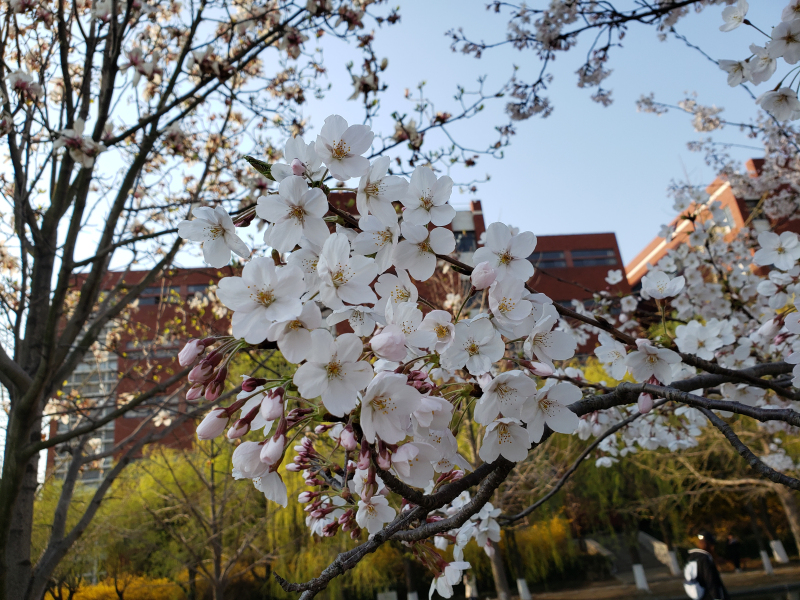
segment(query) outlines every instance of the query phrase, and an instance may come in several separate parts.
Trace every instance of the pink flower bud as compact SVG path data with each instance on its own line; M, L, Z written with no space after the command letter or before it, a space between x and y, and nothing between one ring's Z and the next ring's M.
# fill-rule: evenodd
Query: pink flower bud
M247 377L243 382L241 386L243 391L247 392L251 392L255 391L258 387L263 386L267 381L267 379Z
M290 463L285 466L287 471L294 472L299 472L303 470L303 466L298 464Z
M198 357L202 355L205 350L205 347L200 340L193 339L188 342L179 353L178 357L180 366L186 367L194 362Z
M191 401L199 399L203 394L205 385L200 384L194 384L189 390L186 395L186 400Z
M638 400L638 409L641 414L645 414L652 410L653 406L653 398L650 394L644 393L639 395Z
M361 450L357 464L357 468L363 470L369 468L370 464L370 447L366 442L362 442Z
M260 457L262 462L276 467L279 463L284 451L285 443L285 436L281 435L272 438L262 447Z
M497 277L497 271L491 266L489 262L482 262L475 266L471 275L471 281L473 286L478 290L486 289L494 283Z
M284 388L280 387L268 391L262 401L260 410L262 418L263 418L267 421L273 421L283 416L284 412Z
M372 349L376 356L383 359L396 362L404 360L406 356L405 337L400 327L396 325L387 325L380 334L373 337L370 343Z
M342 432L340 436L340 442L342 446L345 450L352 451L356 449L357 443L354 432L351 426L348 425Z
M525 361L520 361L520 364L526 368L531 371L531 373L538 376L545 377L552 376L555 372L553 368L548 365L539 362Z
M212 378L214 371L214 366L205 359L204 359L190 371L187 378L190 383L196 383L205 384Z
M305 164L301 161L296 158L291 162L291 167L293 175L298 176L302 176L306 173L306 168Z
M218 399L222 392L224 388L224 383L217 382L215 378L215 380L208 384L205 390L204 396L206 400L211 401Z
M196 431L198 439L203 440L208 440L213 439L222 434L228 423L228 417L224 408L216 407L210 411L198 426Z
M228 439L233 440L242 437L250 431L250 423L239 418L235 423L228 431L227 434Z

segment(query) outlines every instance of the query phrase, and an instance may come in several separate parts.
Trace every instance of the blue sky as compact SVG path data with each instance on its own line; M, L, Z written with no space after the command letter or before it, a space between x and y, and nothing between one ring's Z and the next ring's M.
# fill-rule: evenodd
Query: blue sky
M635 101L643 94L654 92L657 100L674 104L688 93L697 92L699 102L725 107L723 116L734 121L749 121L757 115L757 108L744 90L727 87L725 73L678 40L659 41L654 27L632 26L623 41L624 47L614 49L609 67L614 70L605 87L613 89L614 104L606 109L590 100L591 90L578 89L576 71L586 50L580 45L557 59L552 68L555 79L549 90L555 111L548 119L535 118L518 124L517 133L503 160L484 158L472 175L491 174L491 182L481 185L476 197L482 200L487 222L504 220L540 235L547 234L616 231L624 260L629 261L674 216L666 189L672 179L688 178L693 184L707 184L715 178L700 154L690 152L685 144L702 136L692 129L689 115L673 111L661 117L636 112ZM498 87L506 80L514 63L520 67L520 77L531 79L541 66L534 53L504 48L492 51L479 60L450 51L446 29L462 26L468 35L489 41L505 38L506 18L484 10L485 0L417 0L400 4L401 24L376 31L376 54L390 58L389 70L382 77L390 87L383 99L383 114L388 116L393 110L411 111L412 105L402 97L404 90L425 79L428 93L440 110L446 110L459 83L469 88L478 76L488 75L487 89ZM721 5L687 16L676 29L715 58L747 58L749 43L765 43L763 35L745 26L729 33L719 32ZM322 39L332 89L323 101L312 101L307 114L316 128L328 114L337 112L355 123L363 117L359 103L345 100L352 93L344 63L359 59L356 51ZM476 146L491 139L505 101L499 102L472 124L465 140ZM752 3L748 17L764 30L778 23L783 2ZM759 146L732 127L715 134L717 141ZM762 154L757 150L733 149L730 154L742 160ZM453 203L467 202L472 196L454 192ZM464 172L452 173L456 180L465 178Z

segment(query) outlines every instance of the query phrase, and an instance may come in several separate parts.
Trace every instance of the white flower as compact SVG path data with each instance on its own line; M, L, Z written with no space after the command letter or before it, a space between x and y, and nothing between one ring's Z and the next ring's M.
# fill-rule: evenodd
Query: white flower
M394 226L397 222L397 214L391 202L402 199L408 187L408 182L400 177L387 174L391 158L382 155L373 162L368 172L360 178L356 199L358 213L362 219L369 215L373 215L385 226Z
M789 231L784 232L779 235L770 231L765 231L758 235L758 241L761 247L753 256L753 261L756 265L763 266L774 264L776 268L787 271L794 267L797 260L800 256L800 245L797 234Z
M383 273L392 266L394 252L399 240L400 228L397 223L386 225L374 216L368 215L360 219L359 226L362 230L352 243L353 252L363 255L375 254L375 265L379 273Z
M514 418L501 418L494 421L487 426L479 453L480 458L487 463L492 463L501 455L509 461L516 462L526 459L530 445L528 433L521 425L521 421Z
M405 439L410 420L411 413L419 408L421 395L417 390L407 384L407 377L402 374L386 372L377 375L370 383L363 395L361 406L360 423L366 439L369 443L375 443L377 437L389 444L395 444Z
M291 363L298 364L306 358L310 349L311 341L311 332L321 327L321 312L316 303L312 301L304 304L300 315L293 319L274 323L269 327L267 338L271 341L277 341L278 348L285 359Z
M319 258L317 269L321 280L320 295L320 300L330 308L337 309L345 307L343 302L358 305L366 303L374 304L377 300L375 294L369 286L376 274L374 260L363 256L350 256L350 243L345 234L337 233L332 235L326 240Z
M748 73L751 67L744 61L740 61L721 59L719 62L719 67L728 73L727 84L732 87L736 87L748 79ZM667 237L665 234L659 237Z
M438 460L439 456L434 447L424 442L410 442L401 446L391 457L392 467L400 479L406 483L415 487L424 488L432 480L434 473L432 462Z
M438 254L446 255L451 253L455 248L455 240L452 231L438 226L429 232L425 226L415 225L405 221L401 225L402 234L404 238L398 245L395 251L393 261L396 266L409 272L412 277L419 281L424 281L430 278L434 273Z
M372 143L374 134L367 125L355 125L349 126L346 120L338 115L330 115L325 121L320 133L316 139L315 150L334 178L344 182L352 177L360 177L368 172L370 167L369 160L361 155L368 150Z
M523 281L511 277L507 277L492 284L489 289L489 306L500 328L513 330L520 322L531 314L532 308L532 302L521 298L526 292Z
M418 166L413 173L406 194L400 199L406 209L403 213L404 220L415 225L426 225L431 222L436 226L444 226L450 223L455 216L456 211L448 202L452 192L453 182L449 176L443 176L438 179L432 170L426 166Z
M474 415L475 421L482 425L486 425L495 420L500 412L505 417L519 417L522 406L527 399L535 395L537 390L535 382L520 370L512 370L500 374L487 385L483 386L483 393L475 408Z
M209 207L197 207L193 209L194 220L182 220L178 226L178 235L182 238L201 243L205 262L214 267L221 268L229 263L232 251L246 259L250 254L249 249L236 233L236 229L230 216L222 207L218 206L213 209Z
M422 429L439 430L443 430L447 428L451 420L454 409L453 405L445 399L433 396L422 396L420 408L413 412L413 416L416 430L421 431Z
M715 351L723 346L722 338L718 337L720 330L720 326L717 322L716 327L707 325L702 325L699 321L693 320L684 325L677 326L675 331L676 335L675 342L680 350L682 352L695 355L704 360L712 360L715 355Z
M232 474L235 479L253 479L266 475L269 471L270 465L263 463L260 458L261 444L254 442L244 441L234 451L232 457L233 468Z
M407 356L406 339L400 327L395 325L388 325L382 329L380 333L372 337L370 341L370 346L373 352L378 358L396 363L404 360Z
M328 325L334 325L347 320L356 335L360 337L366 337L371 335L375 329L376 323L374 311L372 308L364 306L347 306L337 310L328 316L326 321Z
M605 279L606 283L610 285L614 285L621 282L623 279L622 269L618 269L616 270L609 270Z
M720 31L727 32L737 28L741 25L745 19L748 9L748 4L746 0L739 0L735 6L729 6L722 10L722 17L725 22L720 28Z
M429 330L420 330L420 326L423 320L423 315L421 310L417 307L416 303L408 302L392 305L387 305L386 314L386 318L387 324L399 327L405 337L406 344L413 348L429 348L435 343L436 337L433 331Z
M800 17L800 0L791 0L788 5L784 8L782 12L781 19L784 22L790 22Z
M751 43L750 50L755 56L748 61L745 65L746 70L745 75L752 82L757 85L770 79L775 72L777 67L777 62L774 58L770 57L768 49ZM731 80L731 75L729 71L729 85Z
M415 441L422 441L427 443L434 447L438 454L438 460L433 463L435 472L446 473L457 467L467 471L471 469L469 464L458 452L458 444L453 434L449 428L439 430L432 429L428 431L427 435L420 438L419 434L415 437Z
M620 304L622 311L627 313L635 310L638 304L638 300L633 296L627 296L620 299Z
M500 335L492 325L490 320L482 317L470 320L459 321L455 326L454 339L452 344L441 357L442 364L445 368L453 370L465 367L473 375L479 375L489 372L493 363L501 359L506 349Z
M356 521L361 528L365 528L370 535L376 533L382 529L384 524L389 522L396 516L396 511L388 505L388 500L383 495L374 495L368 500L359 500L358 505L358 510L356 514Z
M280 475L277 471L270 470L265 474L252 480L257 490L263 492L266 498L280 505L285 508L288 502L287 488Z
M755 406L757 402L763 398L765 393L763 389L758 388L744 384L724 383L719 387L724 399L733 402L737 402L749 406Z
M671 365L679 363L681 359L679 355L673 351L655 346L647 340L638 338L637 343L638 350L631 353L625 358L625 363L636 381L644 382L654 376L659 381L664 384L672 383L673 375Z
M321 245L314 244L305 238L301 238L300 243L301 248L291 252L286 260L287 264L291 266L297 266L304 274L304 278L308 288L307 297L313 297L318 291L321 283L317 269L319 258L321 251Z
M196 432L198 439L203 440L208 440L213 439L222 434L229 421L228 415L225 409L221 407L215 407L210 411L198 426Z
M271 165L271 174L276 181L280 183L285 179L293 175L292 162L297 159L302 163L306 174L314 181L321 180L325 170L321 166L321 159L315 150L315 143L306 144L302 138L296 137L287 140L283 157L286 164L282 163L275 163Z
M535 249L537 240L535 235L531 232L523 232L513 236L509 227L502 223L497 222L489 225L486 231L486 244L475 252L473 258L474 263L488 262L491 266L497 270L497 278L501 279L510 276L525 282L533 276L534 269L528 258Z
M782 22L772 30L771 41L767 43L767 49L770 57L775 58L783 57L786 62L790 64L796 64L800 58L800 19L795 19L788 22Z
M779 121L793 120L797 119L800 112L800 102L798 99L797 94L793 89L784 87L774 91L768 91L761 95L755 102Z
M347 485L352 493L360 497L364 497L365 486L369 483L370 473L369 469L362 469L356 468L353 478L348 481ZM375 488L374 493L379 494L384 490L385 486L384 482L379 476L375 475L374 480Z
M565 332L552 330L557 321L550 315L545 315L535 323L533 329L522 346L526 356L531 359L535 356L542 362L553 368L553 360L565 360L573 357L578 344L572 336Z
M452 316L449 312L440 310L432 310L426 315L419 326L418 331L423 332L432 332L435 336L435 340L434 345L431 349L440 354L450 347L453 341L455 328L452 322Z
M580 400L582 396L580 389L576 386L566 382L558 383L550 378L540 390L524 404L521 414L521 419L527 423L530 443L540 442L543 434L545 424L554 431L559 433L572 434L578 427L580 418L567 407Z
M274 225L269 230L269 244L281 252L291 251L300 241L301 237L305 237L315 244L322 245L331 234L323 218L329 208L324 192L318 188L310 188L302 177L291 175L282 180L279 187L279 193L258 197L256 214Z
M311 333L311 346L306 363L298 368L293 379L302 397L310 399L320 396L325 407L331 414L341 417L353 410L358 403L357 392L366 388L373 376L372 365L363 361L358 361L363 349L361 340L354 334L343 334L334 339L328 330L319 329Z
M375 306L376 311L380 313L385 313L387 304L391 304L395 305L403 302L411 302L416 303L418 298L418 292L416 287L411 281L407 273L401 269L395 269L397 274L385 273L380 276L375 284L375 291L380 298L378 302Z
M446 564L443 572L433 580L429 592L429 600L431 600L434 591L438 592L443 598L450 598L453 594L453 585L458 584L461 580L463 571L470 568L469 562L457 561Z
M627 371L625 360L627 353L625 345L617 341L605 332L600 332L598 339L601 345L595 348L594 352L600 361L609 368L609 373L615 380L621 380Z
M680 293L685 284L685 278L681 276L672 279L662 271L656 270L652 270L642 277L642 290L650 297L656 299L662 299L675 296Z
M256 344L265 340L272 322L289 320L300 315L303 307L299 299L305 290L305 286L302 272L297 267L287 266L276 268L272 258L256 257L245 266L240 277L228 277L221 279L216 293L221 302L235 312L231 321L234 338L243 338L247 343Z

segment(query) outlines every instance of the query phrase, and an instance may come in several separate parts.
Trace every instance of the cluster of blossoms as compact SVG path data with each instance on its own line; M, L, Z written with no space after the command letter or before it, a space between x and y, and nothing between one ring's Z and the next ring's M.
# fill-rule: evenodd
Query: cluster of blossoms
M374 138L369 128L331 115L311 144L297 137L286 143L283 162L258 167L274 185L234 219L220 206L195 208L193 220L180 223L179 235L201 244L206 261L217 268L227 264L233 252L246 260L252 253L235 230L259 218L269 224L263 237L272 254L248 259L239 276L221 278L216 296L232 312L230 336L191 341L179 356L182 366L191 365L189 400L217 401L225 386L231 359L242 349L277 346L286 360L299 366L291 377L272 379L245 378L235 403L213 409L197 429L203 440L224 434L239 442L233 456L233 476L251 480L269 499L285 506L289 495L279 468L301 473L308 489L299 494L311 533L323 536L375 534L413 508L407 489L434 494L465 478L473 466L462 454L455 434L467 414L484 431L474 458L493 465L521 462L548 433L606 436L599 445L597 464L605 467L638 448L679 450L694 446L707 420L697 408L675 404L655 410L653 392L640 392L637 405L589 412L578 408L585 387L594 392L611 382L588 383L580 370L557 364L573 357L578 347L598 341L594 352L611 380L629 379L658 388L697 376L704 360L735 370L753 365L757 359L800 363L800 324L785 307L800 281L800 242L794 233L761 233L751 266L745 258L756 242L750 233L728 242L718 231L712 206L703 204L693 218L694 231L644 276L639 295L596 294L593 310L575 301L571 322L551 299L528 288L536 236L499 223L490 224L469 266L454 258L452 180L419 165L408 179L391 174L389 157L365 158ZM414 554L436 574L431 589L448 598L464 569L463 547L472 538L489 553L499 537L498 510L487 504L476 507L462 526L434 531L435 547L423 541L411 542ZM437 308L425 286L444 262L458 269L469 289L462 299ZM788 406L791 401L766 394L762 388L734 382L711 391L736 406ZM338 189L324 184L329 176L341 182L360 178L355 193L359 220L337 207ZM446 517L427 516L428 527L468 506L464 495L438 507ZM629 426L607 436L609 427L636 415ZM454 544L454 562L447 562L438 551ZM776 266L767 279L756 275L754 267ZM622 281L622 272L610 271L609 287ZM674 318L682 322L670 333L666 324ZM257 430L258 442L239 439ZM353 333L335 333L345 321ZM781 432L781 425L769 424L771 436Z
M781 21L768 35L753 25L747 18L749 6L747 0L738 0L735 5L726 7L722 12L723 24L719 30L726 32L731 31L743 25L750 26L768 38L764 45L750 44L750 56L743 60L719 60L719 67L728 73L728 84L734 87L746 82L758 85L771 79L776 72L780 58L788 65L796 65L800 59L800 2L793 0L781 12ZM800 119L800 104L797 87L793 87L798 67L793 67L781 79L774 88L761 94L755 102L780 121Z

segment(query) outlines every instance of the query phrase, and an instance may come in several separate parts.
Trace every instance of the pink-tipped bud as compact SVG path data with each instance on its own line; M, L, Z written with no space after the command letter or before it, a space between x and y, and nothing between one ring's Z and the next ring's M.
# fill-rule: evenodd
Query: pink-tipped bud
M245 227L249 226L255 217L255 212L252 212L247 215L241 218L237 219L234 223L234 227Z
M194 384L189 390L186 395L186 400L191 401L199 399L203 394L205 385L200 384Z
M228 439L233 440L242 437L250 431L250 423L242 419L238 419L234 424L228 431L227 434Z
M362 440L361 452L360 452L357 464L357 468L364 470L369 468L371 461L370 452L370 448L366 441Z
M204 359L190 371L187 378L190 383L197 384L195 383L203 384L207 383L212 378L214 371L214 367L211 363Z
M186 367L193 363L198 357L202 355L205 350L205 347L200 340L193 339L188 342L179 353L178 356L180 366Z
M285 467L287 471L294 472L299 472L303 470L303 465L293 463L289 463Z
M306 167L304 163L299 159L295 158L291 163L291 167L293 175L298 176L303 176L306 171Z
M491 266L489 262L482 262L475 266L471 275L471 281L476 290L482 290L487 288L493 284L497 277L497 271Z
M219 398L224 388L224 382L218 382L216 379L207 385L204 393L204 397L209 401L214 401Z
M262 417L267 421L273 421L283 416L284 412L284 401L285 388L279 387L271 390L268 390L261 404L260 412Z
M653 398L650 394L644 393L639 395L637 405L638 403L638 409L641 414L645 414L651 411L653 407Z
M258 387L263 386L267 381L266 379L249 377L244 380L241 387L243 391L247 392L251 392L255 391Z
M198 439L203 440L208 440L216 438L223 433L228 423L228 417L224 408L216 407L210 411L198 426L196 431Z
M391 458L388 449L382 446L382 443L378 453L377 463L380 468L384 470L387 470L391 468Z
M340 435L340 442L343 448L348 451L352 451L356 449L358 444L352 427L349 425L345 427L345 428Z
M281 435L272 438L262 447L260 456L261 461L272 466L275 466L279 463L284 451L285 445L285 436Z
M387 325L380 334L373 337L369 344L376 356L383 359L396 362L404 360L407 353L405 343L405 336L401 328L396 325Z
M539 362L525 361L520 361L520 364L526 368L531 371L532 374L543 377L547 377L551 376L556 372L553 368L548 365Z
M298 495L298 502L302 503L306 503L311 501L318 496L319 496L319 492L313 491L304 491Z

